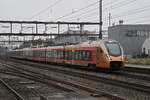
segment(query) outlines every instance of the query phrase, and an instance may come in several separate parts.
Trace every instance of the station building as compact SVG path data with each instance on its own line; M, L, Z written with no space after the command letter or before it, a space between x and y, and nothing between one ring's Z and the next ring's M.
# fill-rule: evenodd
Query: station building
M114 39L120 42L124 49L125 56L130 57L137 57L142 55L146 53L150 53L150 43L147 43L147 42L150 37L150 25L128 25L118 24L120 25L115 25L108 28L108 38L110 39ZM145 44L146 42L146 46Z

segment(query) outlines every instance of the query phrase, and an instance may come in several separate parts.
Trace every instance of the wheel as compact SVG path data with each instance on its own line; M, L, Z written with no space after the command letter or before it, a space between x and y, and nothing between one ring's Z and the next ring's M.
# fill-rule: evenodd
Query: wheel
M96 69L97 69L95 64L89 64L88 67L88 69L92 71L96 71Z

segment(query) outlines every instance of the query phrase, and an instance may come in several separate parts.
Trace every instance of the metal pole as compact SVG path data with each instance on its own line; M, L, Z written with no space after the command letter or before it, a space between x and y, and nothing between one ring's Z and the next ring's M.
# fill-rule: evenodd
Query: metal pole
M109 28L111 25L111 13L109 13Z
M12 24L13 23L10 23L10 31L11 35L13 31Z
M99 23L100 21L99 28L99 39L102 39L102 26L103 22L102 21L102 0L100 0L99 3L99 18L100 16Z
M60 24L58 22L58 34L60 34Z
M36 22L36 34L38 34L38 24Z

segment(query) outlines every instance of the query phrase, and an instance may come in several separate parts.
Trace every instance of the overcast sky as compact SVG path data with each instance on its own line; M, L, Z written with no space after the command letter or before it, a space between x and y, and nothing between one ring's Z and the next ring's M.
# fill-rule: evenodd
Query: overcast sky
M98 5L99 7L98 1L100 0L0 0L0 20L26 20L36 21L34 20L41 21L87 21L91 22L94 21L98 21ZM111 13L111 20L112 24L113 22L117 23L119 20L123 19L125 24L129 24L142 23L149 24L150 22L150 0L103 0L103 17L104 27L108 27L108 14ZM93 3L93 6L90 6L85 9L81 10L77 12L76 11L89 5ZM65 15L68 14L66 17L61 17Z

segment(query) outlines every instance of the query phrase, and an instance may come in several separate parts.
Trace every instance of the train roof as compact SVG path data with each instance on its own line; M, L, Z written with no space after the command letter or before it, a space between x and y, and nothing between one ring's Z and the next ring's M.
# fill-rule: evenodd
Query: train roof
M116 40L108 39L104 39L100 40L94 41L89 41L85 42L75 45L70 45L64 46L67 48L74 48L87 47L97 47L104 44L106 42L118 42ZM13 50L14 51L20 51L25 50L23 51L34 50L32 51L36 50L40 50L51 49L62 49L65 47L63 46L52 46L48 47L36 48L28 48Z
M102 45L106 42L118 42L115 40L109 39L105 40L107 39L103 40L99 40L95 41L89 41L81 43L81 44L75 45L65 46L68 47L96 47Z

